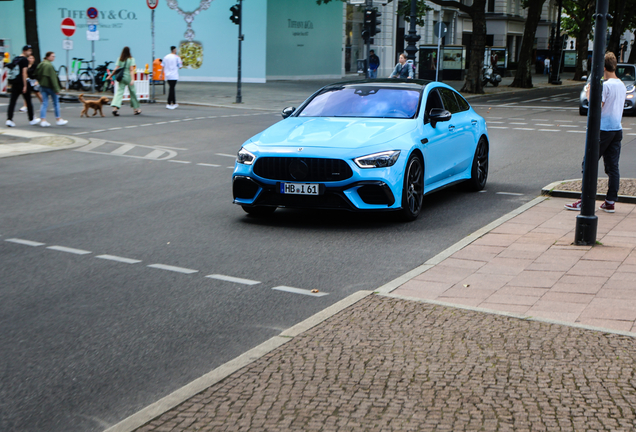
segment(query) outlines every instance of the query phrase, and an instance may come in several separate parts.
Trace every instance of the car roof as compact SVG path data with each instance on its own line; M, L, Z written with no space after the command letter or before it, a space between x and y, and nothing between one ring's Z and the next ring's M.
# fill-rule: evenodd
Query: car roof
M422 91L426 85L431 83L433 81L417 79L389 79L387 78L383 79L371 79L333 83L322 88L326 89L342 87L352 87L397 88L411 89L413 90Z

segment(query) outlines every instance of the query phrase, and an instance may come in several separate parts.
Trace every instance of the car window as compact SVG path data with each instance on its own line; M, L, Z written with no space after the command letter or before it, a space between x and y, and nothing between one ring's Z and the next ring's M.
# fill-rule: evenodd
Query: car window
M332 87L325 89L311 100L297 116L302 117L357 117L380 118L414 118L417 113L421 93L417 90L401 88L390 88L375 86L365 85L361 86L350 86Z
M425 115L424 122L427 123L429 122L429 115L431 110L435 108L444 109L444 106L437 90L438 89L433 89L428 93L425 110Z
M466 111L470 109L470 106L466 100L459 94L455 92L454 93L455 97L457 101L460 111Z
M460 110L459 106L452 90L441 88L439 90L441 95L444 106L444 108L452 114L459 112Z
M616 68L616 73L617 77L623 81L634 81L636 76L635 67L631 65L621 65Z

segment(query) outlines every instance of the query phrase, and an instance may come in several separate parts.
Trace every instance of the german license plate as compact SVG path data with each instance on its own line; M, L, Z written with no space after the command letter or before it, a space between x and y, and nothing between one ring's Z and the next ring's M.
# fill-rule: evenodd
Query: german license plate
M283 194L313 195L319 195L319 184L290 183L280 183L280 193Z

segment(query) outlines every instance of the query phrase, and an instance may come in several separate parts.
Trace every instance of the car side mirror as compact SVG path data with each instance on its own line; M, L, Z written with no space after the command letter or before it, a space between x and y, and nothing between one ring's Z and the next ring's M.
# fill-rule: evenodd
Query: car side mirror
M290 116L295 112L296 108L294 107L287 107L282 110L281 114L284 119L288 118Z
M438 122L450 121L452 115L450 112L444 109L436 108L432 108L429 114L429 119L431 123L431 124L434 128Z

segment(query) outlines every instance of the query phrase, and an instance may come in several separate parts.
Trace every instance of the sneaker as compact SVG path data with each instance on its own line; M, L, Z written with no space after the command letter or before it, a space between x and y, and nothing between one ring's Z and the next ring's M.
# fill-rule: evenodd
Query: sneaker
M60 126L63 125L65 125L69 122L66 120L62 119L58 119L56 122L56 124Z
M582 210L581 209L581 200L579 200L575 202L570 204L566 204L564 207L569 210L578 211Z
M40 122L40 126L43 127L50 127L51 125L50 123L45 120L43 120Z
M172 109L172 106L169 104L167 104L166 107L166 109Z
M174 105L169 105L167 108L172 110L176 108L176 106Z
M615 211L615 204L613 203L609 203L608 201L604 201L604 202L605 203L601 204L600 209L606 212L610 213L614 213Z
M22 107L18 110L23 113L26 113L28 111L27 107L23 107L25 106Z
M14 127L17 125L11 120L7 120L6 122L6 126L9 127Z
M178 104L174 104L173 107L173 109L175 109L179 107L179 105Z
M40 123L41 119L39 118L35 118L28 123L31 125L38 125L36 124Z

